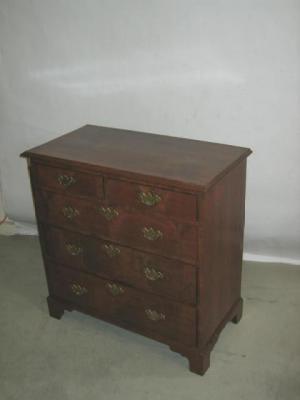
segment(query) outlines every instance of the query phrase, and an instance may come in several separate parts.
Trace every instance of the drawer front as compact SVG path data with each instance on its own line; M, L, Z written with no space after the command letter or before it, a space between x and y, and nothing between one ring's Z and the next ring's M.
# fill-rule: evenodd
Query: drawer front
M188 221L195 221L197 218L197 201L195 195L182 193L130 183L112 179L108 179L106 186L106 196L108 203L121 207L128 210L135 210L150 215L158 213L172 218L185 220Z
M118 283L94 277L88 275L74 270L70 270L52 265L51 285L52 295L59 298L76 304L85 309L90 308L97 311L103 318L121 325L129 329L136 330L149 335L158 335L163 338L180 342L190 346L195 345L196 337L196 311L194 307L180 304L165 300Z
M87 197L92 197L103 198L103 178L98 175L83 173L67 169L57 168L39 164L34 164L32 168L34 180L34 184L39 187L52 190L56 192Z
M68 196L59 195L53 192L45 191L35 190L35 205L38 217L42 220L51 222L53 224L73 230L78 230L89 233L92 232L93 223L93 219L95 215L94 209L96 203L89 199L85 199Z
M37 199L36 203L38 214L41 218L53 224L71 229L75 229L85 233L92 233L104 239L118 242L125 245L182 260L193 263L197 260L197 251L198 233L196 224L174 221L170 219L156 218L136 213L131 213L124 209L107 206L100 202L95 200L79 199L74 197L62 196L49 192L40 192L35 195Z
M195 267L184 264L178 261L171 260L137 251L126 247L107 242L77 233L45 226L45 242L48 256L52 259L69 267L83 270L96 275L106 278L120 281L155 294L161 295L177 301L195 304L196 300L196 271Z
M123 276L122 272L125 266L133 266L133 251L129 248L74 232L47 226L42 226L45 233L45 242L47 254L50 258L69 267L82 270L108 278L113 279Z
M136 213L131 213L119 208L114 210L119 214L114 218L108 221L101 213L97 213L94 220L94 232L105 239L116 241L129 246L155 253L180 259L192 263L197 260L197 226L191 223L177 222L170 219L156 218L149 216Z

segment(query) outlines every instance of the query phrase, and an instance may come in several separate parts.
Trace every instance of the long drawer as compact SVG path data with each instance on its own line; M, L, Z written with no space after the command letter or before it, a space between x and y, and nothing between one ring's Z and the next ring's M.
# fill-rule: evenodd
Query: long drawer
M166 339L180 342L190 346L195 345L196 337L196 309L192 306L180 304L164 300L158 297L148 294L113 281L92 277L87 274L73 270L63 268L53 264L50 268L51 272L51 278L50 287L52 292L52 296L72 303L87 311L93 309L104 318L133 330L143 332L147 334L158 335Z
M196 223L188 223L176 221L165 218L156 218L145 215L141 213L132 213L120 207L110 207L103 202L92 199L85 199L68 196L59 195L55 193L46 191L37 191L36 196L36 206L38 215L42 220L50 222L51 224L89 234L92 233L104 239L113 241L136 248L178 259L192 263L196 262L197 258L198 238L198 227Z
M57 262L72 268L85 271L98 276L119 281L149 292L167 297L174 300L192 304L196 303L196 269L194 266L185 264L181 262L146 253L81 234L63 229L59 229L45 225L42 230L45 232L45 244L48 257Z

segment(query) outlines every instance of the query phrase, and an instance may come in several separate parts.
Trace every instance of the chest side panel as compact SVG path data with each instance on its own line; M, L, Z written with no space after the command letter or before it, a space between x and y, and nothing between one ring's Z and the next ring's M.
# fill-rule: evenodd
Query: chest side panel
M243 245L245 194L246 160L237 166L209 191L205 195L201 203L199 216L203 223L202 232L203 238L199 244L200 248L199 273L199 311L198 315L199 345L205 345L216 331L233 305L240 299L241 291L241 276Z

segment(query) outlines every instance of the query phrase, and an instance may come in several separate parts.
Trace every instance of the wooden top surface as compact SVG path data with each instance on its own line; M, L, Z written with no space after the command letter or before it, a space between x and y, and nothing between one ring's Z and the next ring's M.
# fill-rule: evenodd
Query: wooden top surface
M179 185L191 190L205 190L235 165L250 154L251 150L247 148L161 135L89 125L85 126L25 152L20 156L42 159L66 160L81 165L88 165L107 173L122 172L142 178L156 177L160 179L163 183L174 186Z

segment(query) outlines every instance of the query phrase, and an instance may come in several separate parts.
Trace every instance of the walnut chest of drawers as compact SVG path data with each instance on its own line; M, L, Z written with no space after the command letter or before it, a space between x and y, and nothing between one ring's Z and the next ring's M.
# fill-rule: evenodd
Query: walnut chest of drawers
M190 370L203 375L209 366L210 353L221 331L228 321L238 322L242 314L241 283L241 269L243 246L246 158L252 152L246 148L145 133L88 125L26 152L21 155L27 158L49 293L47 300L51 317L61 318L64 311L78 310L167 344L171 349L189 358Z

